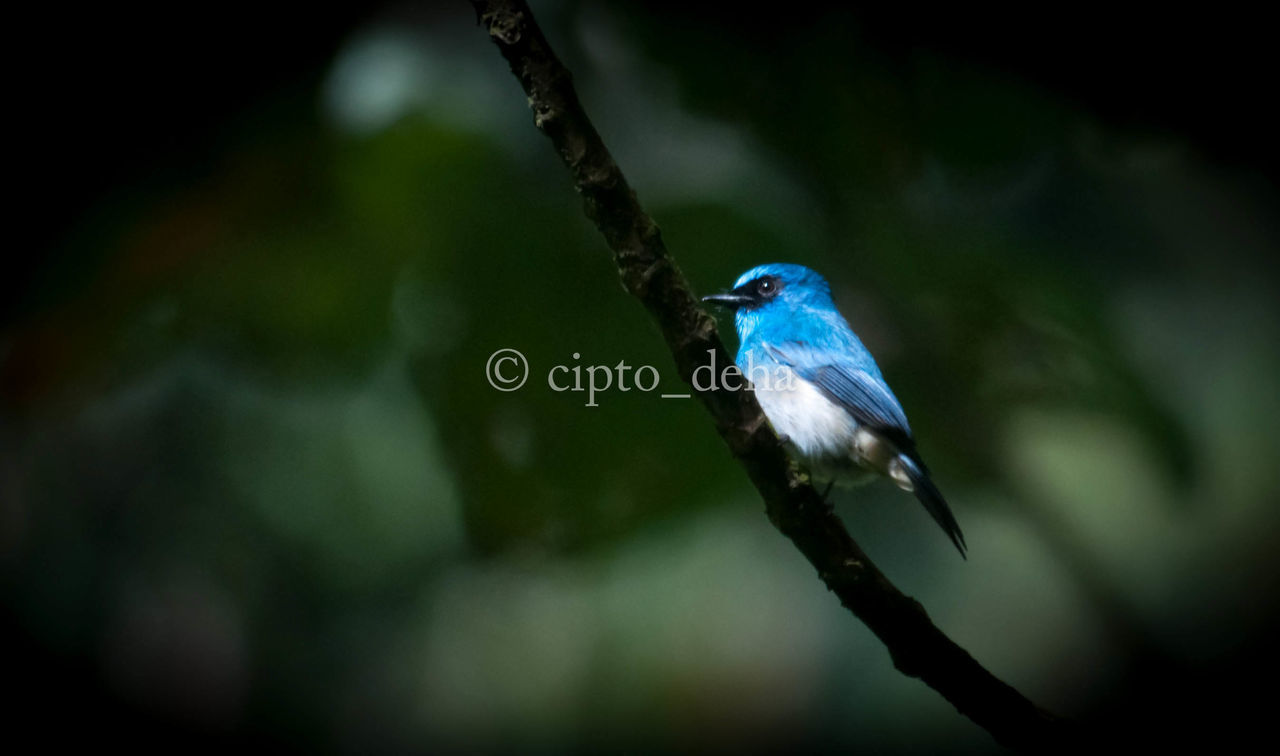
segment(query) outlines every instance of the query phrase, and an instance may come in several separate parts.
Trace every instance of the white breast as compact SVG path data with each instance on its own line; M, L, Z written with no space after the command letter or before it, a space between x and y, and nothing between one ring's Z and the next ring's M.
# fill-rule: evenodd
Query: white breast
M827 457L848 457L852 450L858 424L844 409L830 400L811 384L796 377L774 376L774 380L763 380L755 384L756 398L776 432L787 437L805 457L812 459Z

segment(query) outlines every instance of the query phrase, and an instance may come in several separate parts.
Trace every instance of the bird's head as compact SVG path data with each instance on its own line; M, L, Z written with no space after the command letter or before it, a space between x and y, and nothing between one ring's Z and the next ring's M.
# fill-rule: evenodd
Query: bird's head
M803 327L805 323L834 313L835 308L831 298L829 285L823 277L809 268L795 264L771 263L752 268L739 277L730 292L703 297L703 301L713 303L733 310L739 337L744 340L761 328L769 330L790 327Z

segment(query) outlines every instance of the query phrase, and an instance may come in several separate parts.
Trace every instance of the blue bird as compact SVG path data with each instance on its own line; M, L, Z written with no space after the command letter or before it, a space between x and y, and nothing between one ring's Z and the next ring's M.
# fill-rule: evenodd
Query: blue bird
M735 363L752 383L759 404L777 433L808 463L813 474L826 480L856 483L878 476L888 477L901 488L914 494L964 557L967 548L959 526L920 457L904 411L883 378L875 360L833 304L827 281L813 270L796 264L765 264L741 275L730 292L702 298L733 310L740 346Z

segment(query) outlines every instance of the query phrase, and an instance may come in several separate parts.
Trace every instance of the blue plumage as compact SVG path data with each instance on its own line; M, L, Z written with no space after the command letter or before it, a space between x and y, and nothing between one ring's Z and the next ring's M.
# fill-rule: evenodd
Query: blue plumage
M964 556L966 547L958 524L919 456L905 413L881 374L875 360L834 306L827 281L811 269L795 264L766 264L747 271L735 283L732 292L703 298L733 309L740 345L736 363L753 384L760 405L777 432L808 462L817 476L854 482L872 475L887 476L906 491L912 491Z

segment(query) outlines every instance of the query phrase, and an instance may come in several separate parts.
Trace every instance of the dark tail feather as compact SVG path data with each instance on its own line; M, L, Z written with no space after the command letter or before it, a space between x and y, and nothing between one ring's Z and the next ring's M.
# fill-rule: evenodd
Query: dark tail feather
M917 498L937 523L946 533L959 551L962 557L967 559L966 551L967 547L962 533L949 507L941 493L931 480L923 465L902 454L897 458L912 485L912 489Z

